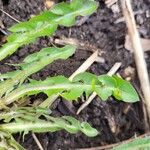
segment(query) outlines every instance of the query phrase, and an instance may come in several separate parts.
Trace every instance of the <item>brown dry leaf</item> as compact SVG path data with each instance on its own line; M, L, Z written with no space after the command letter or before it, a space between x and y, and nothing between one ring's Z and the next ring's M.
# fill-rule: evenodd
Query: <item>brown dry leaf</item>
M150 39L147 39L141 38L141 42L143 50L146 51L150 51ZM131 52L133 52L132 44L130 38L128 34L127 36L126 34L125 43L124 47Z
M45 0L45 4L44 2L46 8L49 9L56 3L52 0Z

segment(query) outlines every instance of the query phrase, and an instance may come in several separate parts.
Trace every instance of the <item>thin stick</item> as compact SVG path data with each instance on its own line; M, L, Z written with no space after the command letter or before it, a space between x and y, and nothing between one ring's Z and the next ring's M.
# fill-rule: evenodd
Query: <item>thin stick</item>
M96 51L82 64L69 78L70 81L78 74L86 71L94 62L97 58L98 56L98 50ZM45 107L43 108L51 106L54 101L59 97L59 94L55 95L53 95L40 104L40 107ZM72 107L72 103L70 102L69 104L69 101L67 101L70 108Z
M87 101L81 105L77 111L76 115L77 114L78 115L82 110L88 106L97 95L96 91L95 93L94 91L93 94L89 97ZM122 63L118 62L114 64L114 65L107 74L110 76L111 76L116 73L119 68L120 68L121 64Z
M62 45L71 44L72 45L76 45L79 49L88 51L95 52L95 50L98 48L94 46L87 42L78 41L77 39L73 38L67 38L63 36L64 37L62 37L59 39L55 39L54 42L55 44Z
M96 49L99 49L93 45L92 45L88 42L84 42L76 40L78 39L72 38L67 38L63 36L64 37L62 37L59 39L55 39L53 42L56 44L60 45L64 45L69 44L74 45L78 47L78 49L83 50L90 51L91 52L95 52ZM104 63L105 61L105 59L104 58L99 56L95 61L96 62L100 63ZM102 53L106 53L101 50L99 54L100 56Z
M19 23L20 21L13 17L2 9L0 9L0 11L1 11L8 16L15 21Z
M148 74L146 63L144 58L144 54L141 43L138 31L136 25L135 19L134 17L132 8L130 0L121 0L121 1L123 12L125 19L129 34L133 47L133 49L135 60L136 65L139 78L141 86L145 101L147 113L148 113L148 117L149 121L150 121L150 86ZM150 122L149 123L150 126Z
M32 136L34 140L38 146L38 147L40 150L44 150L44 149L38 139L34 133L32 133Z
M82 65L69 77L69 79L71 82L73 78L78 74L84 72L94 63L98 56L98 50L94 52Z

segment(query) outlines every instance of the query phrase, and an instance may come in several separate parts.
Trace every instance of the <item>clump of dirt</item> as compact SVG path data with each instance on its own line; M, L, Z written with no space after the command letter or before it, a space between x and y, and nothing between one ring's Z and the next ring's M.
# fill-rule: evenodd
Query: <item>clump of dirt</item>
M63 131L53 133L37 134L38 137L45 150L54 149L66 149L81 148L105 145L127 139L135 135L141 134L144 132L144 128L141 103L131 104L126 104L122 102L118 102L111 98L106 102L101 101L99 98L95 98L91 104L81 112L81 114L77 116L73 114L75 117L82 121L90 122L92 126L99 130L100 134L94 138L89 138L80 133L72 135ZM118 72L122 73L126 67L130 66L135 67L132 54L124 48L124 44L126 32L125 22L115 23L118 17L122 17L121 12L118 14L114 14L111 9L106 7L104 0L99 0L99 8L96 13L95 13L88 18L85 23L80 26L75 26L68 29L61 26L54 36L58 38L63 36L68 37L75 38L82 42L87 42L96 47L104 52L103 56L105 60L105 63L95 63L87 70L98 75L103 74L108 72L115 62L122 62L122 66ZM37 79L43 79L49 76L62 75L69 76L92 54L88 51L78 50L71 58L65 61L57 61L49 65L41 71L33 75L32 78ZM44 10L44 0L23 0L25 1L17 0L9 0L3 7L5 11L20 21L26 20L32 16L37 14ZM43 47L51 46L51 38L47 37L44 37L39 39L36 43L21 48L14 54L0 64L0 69L1 73L11 70L16 68L9 66L3 64L6 62L13 63L17 63L23 60L27 55L39 50ZM150 17L146 17L150 12L150 0L134 0L133 3L136 18L141 36L145 38L150 38ZM24 143L17 135L16 137L28 150L38 149L31 135L30 134L25 136ZM57 106L53 112L55 116L69 115L70 113L62 101ZM3 22L6 29L15 23L15 22L5 15L1 13ZM83 103L79 101L73 105L77 109ZM135 86L139 88L138 82L137 82L135 77L132 81ZM148 68L150 64L147 57Z

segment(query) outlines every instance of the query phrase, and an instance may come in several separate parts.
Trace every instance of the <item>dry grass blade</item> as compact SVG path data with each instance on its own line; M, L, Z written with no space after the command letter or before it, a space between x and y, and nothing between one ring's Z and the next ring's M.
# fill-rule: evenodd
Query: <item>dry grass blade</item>
M135 140L135 137L118 143L108 145L96 147L88 148L79 148L74 150L106 150L114 148L114 147L119 145L122 144L128 143L133 141L134 140ZM137 137L136 138L143 138L149 136L150 136L150 132L146 133Z
M98 56L98 50L94 52L82 65L69 77L69 80L71 80L78 74L84 72L94 63Z
M59 40L58 38L54 40L54 43L60 45L64 45L68 44L75 45L79 48L78 49L84 50L92 52L96 52L94 51L98 48L96 47L93 45L92 45L88 42L82 42L80 39L80 41L74 38L67 38L63 36L63 38L62 36Z
M34 133L32 133L32 136L37 145L40 150L44 150L44 149L38 139Z
M88 100L86 102L81 105L76 114L79 114L82 110L88 106L97 95L95 92L88 98ZM114 65L107 74L110 76L116 73L116 71L120 68L121 64L122 63L118 62L114 64Z
M144 58L144 54L141 43L138 31L137 29L135 20L131 4L130 0L121 0L122 7L124 15L128 30L130 38L132 43L134 56L135 58L136 65L139 78L143 94L144 94L145 103L146 105L146 109L148 113L148 117L150 120L150 86L148 74L146 63Z
M13 20L19 23L20 21L13 17L2 9L0 9L0 11L7 15L9 17Z
M148 39L140 38L142 46L144 52L149 51L150 51L150 39ZM124 45L126 49L130 51L131 53L133 49L131 41L129 35L126 35L126 39L125 37L126 41L125 39L125 45Z
M106 3L107 7L110 7L118 1L119 0L105 0L105 5Z

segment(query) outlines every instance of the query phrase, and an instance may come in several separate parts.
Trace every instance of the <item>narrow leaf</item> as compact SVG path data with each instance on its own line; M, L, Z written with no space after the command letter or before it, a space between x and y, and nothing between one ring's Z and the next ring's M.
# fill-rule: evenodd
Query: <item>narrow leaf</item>
M58 59L66 59L74 53L76 48L75 46L67 45L61 48L52 47L50 48L45 48L43 49L39 52L34 53L28 56L24 59L23 63L17 65L21 67L21 70L19 70L15 71L0 75L0 78L8 78L8 80L1 82L0 83L0 90L1 88L0 94L1 96L5 94L8 90L9 93L13 88L14 86L18 85L18 84L23 82L26 78L32 74L37 72L49 64Z
M97 2L89 0L77 0L69 3L65 3L63 2L56 5L49 11L44 12L39 15L32 18L28 21L19 23L15 25L8 29L13 33L7 38L8 42L1 47L0 52L0 60L1 60L8 56L12 54L21 46L33 42L38 38L42 36L47 36L52 35L56 31L58 26L71 26L75 24L75 20L77 16L82 16L89 15L96 11L98 4ZM80 3L80 7L78 7L79 5ZM75 5L75 6L72 5L76 4Z
M144 138L139 138L134 140L134 141L124 144L122 144L118 146L113 148L113 150L131 150L135 149L140 150L140 149L144 150L148 150L150 147L150 137L146 137Z
M74 118L69 116L57 117L56 118L51 116L49 116L49 112L48 109L31 107L25 107L21 108L17 108L13 110L8 112L4 115L3 114L1 115L0 113L1 119L5 119L10 118L8 122L4 124L0 124L0 131L2 130L6 131L10 133L16 133L25 131L27 134L30 130L31 131L39 133L48 132L53 132L61 130L63 130L63 129L70 133L74 134L80 131L84 133L86 135L90 137L96 136L98 133L98 131L90 126L91 125L86 122L83 122L81 123L77 120ZM39 118L43 115L42 119ZM16 115L11 115L14 114Z
M59 94L68 100L75 100L82 95L83 92L88 92L88 94L91 94L92 92L96 92L102 100L106 100L109 96L113 95L117 100L118 98L119 97L115 95L116 90L119 90L119 92L123 92L121 94L122 101L126 101L135 102L139 100L138 96L133 87L128 82L121 79L117 77L110 77L106 75L104 75L97 77L97 80L95 75L94 74L92 79L91 77L93 76L89 73L83 73L83 75L87 75L88 77L89 78L85 79L86 76L82 76L82 74L74 78L72 82L68 79L64 77L60 76L51 78L47 78L46 80L42 81L38 81L20 86L20 87L12 92L2 100L4 104L8 105L9 104L17 100L22 97L31 95L32 94L43 92L48 95ZM130 88L130 90L123 89L122 87L126 87L127 84ZM118 84L118 81L121 81L122 85ZM124 94L130 95L126 97L125 97ZM58 82L57 80L58 77ZM120 101L120 96L119 99Z

